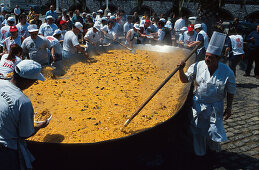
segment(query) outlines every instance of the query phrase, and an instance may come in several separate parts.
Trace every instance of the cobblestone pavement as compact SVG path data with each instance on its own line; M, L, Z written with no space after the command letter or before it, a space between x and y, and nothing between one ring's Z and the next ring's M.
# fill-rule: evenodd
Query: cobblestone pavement
M228 142L222 144L223 151L218 156L219 161L216 169L259 169L259 80L252 76L248 77L243 77L244 71L237 69L237 93L234 99L233 104L232 116L224 123L228 138Z

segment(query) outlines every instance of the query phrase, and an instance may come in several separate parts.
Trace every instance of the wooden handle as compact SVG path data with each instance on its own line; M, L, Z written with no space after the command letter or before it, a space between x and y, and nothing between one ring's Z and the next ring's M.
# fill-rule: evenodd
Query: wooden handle
M163 81L160 85L146 100L131 116L124 124L125 127L129 124L134 117L142 110L145 106L157 93L171 78L175 73L179 70L180 66L177 66L177 68ZM185 63L195 52L201 43L197 44L196 46L191 52L184 60Z

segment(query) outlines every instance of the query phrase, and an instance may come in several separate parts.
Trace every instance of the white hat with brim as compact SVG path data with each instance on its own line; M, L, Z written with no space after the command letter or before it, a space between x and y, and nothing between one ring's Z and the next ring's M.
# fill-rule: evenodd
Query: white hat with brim
M49 15L45 18L47 19L51 19L55 20L55 18L53 16Z
M7 21L11 22L15 22L15 18L13 17L8 17Z
M1 3L1 6L4 6L4 3Z
M187 27L183 27L179 30L182 31L187 31Z
M161 21L165 23L166 23L166 20L163 18L162 18L158 21Z
M58 34L62 34L62 31L60 29L56 29L53 34L53 36Z
M23 78L35 80L39 80L44 81L45 79L43 75L41 73L41 68L42 68L40 64L35 61L31 60L23 60L17 64L15 68L15 72L21 77Z
M96 12L103 13L103 10L100 9Z
M226 34L221 33L214 31L210 41L207 49L206 52L214 55L221 56L222 50L224 46L226 37Z
M112 14L110 13L108 13L107 16L112 16Z
M196 17L189 17L188 20L196 20L198 18Z
M99 31L100 31L100 25L96 24L93 26L93 27Z
M36 27L38 26L34 24L30 25L29 25L27 29L29 30L27 31L31 33L32 32L38 32L40 30Z
M112 18L112 20L117 18L113 15L113 16L110 17L111 20Z
M194 27L194 29L202 28L202 25L200 24L195 24Z
M79 22L77 22L73 25L82 32L83 32L83 25Z
M133 27L138 30L140 30L140 28L139 24L134 24L134 26Z

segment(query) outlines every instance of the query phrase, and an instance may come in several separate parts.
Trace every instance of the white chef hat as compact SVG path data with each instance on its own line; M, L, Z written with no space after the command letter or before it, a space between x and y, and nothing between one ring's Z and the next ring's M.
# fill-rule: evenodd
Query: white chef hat
M226 37L226 34L221 33L214 31L210 41L207 49L206 52L209 53L219 56L221 55L222 49L223 49Z

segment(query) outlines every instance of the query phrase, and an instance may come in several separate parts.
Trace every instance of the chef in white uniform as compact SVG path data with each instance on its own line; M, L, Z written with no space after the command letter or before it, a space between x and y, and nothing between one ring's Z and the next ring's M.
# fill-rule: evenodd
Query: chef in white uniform
M194 82L195 87L194 90L193 102L190 127L193 137L193 141L194 151L197 156L204 156L206 153L206 148L208 148L212 151L220 152L220 142L224 142L227 141L226 133L224 128L223 121L227 119L231 116L232 104L234 95L236 92L236 88L235 77L233 71L226 65L220 62L219 61L221 52L225 41L226 35L218 32L214 32L212 36L211 40L206 51L205 60L200 61L193 64L189 67L186 73L184 73L183 68L185 64L184 62L179 63L180 68L179 73L180 79L183 83ZM224 99L227 95L227 105L224 111Z

